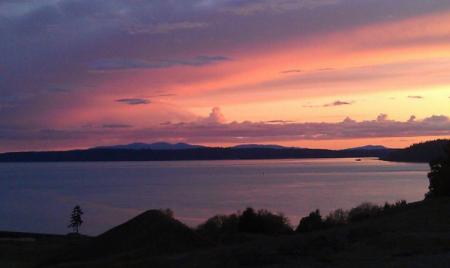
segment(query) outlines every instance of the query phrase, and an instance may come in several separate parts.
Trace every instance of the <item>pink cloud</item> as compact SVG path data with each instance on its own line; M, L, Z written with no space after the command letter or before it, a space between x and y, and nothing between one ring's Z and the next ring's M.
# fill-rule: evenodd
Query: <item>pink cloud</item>
M226 121L225 117L221 111L220 107L214 107L210 113L208 117L200 119L200 122L208 124L225 124L226 122Z

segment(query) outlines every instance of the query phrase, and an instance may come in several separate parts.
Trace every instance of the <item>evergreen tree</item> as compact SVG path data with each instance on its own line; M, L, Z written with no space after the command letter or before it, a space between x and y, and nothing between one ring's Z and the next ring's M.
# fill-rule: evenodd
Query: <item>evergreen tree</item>
M83 212L80 206L78 205L77 205L73 208L72 213L70 219L70 223L68 226L68 228L73 228L73 232L78 234L79 232L79 227L82 225L83 221L81 216L83 215Z
M428 173L429 183L430 181L429 187L429 191L426 195L427 198L446 196L450 196L450 143L446 149L446 156L434 161L430 162L430 172Z

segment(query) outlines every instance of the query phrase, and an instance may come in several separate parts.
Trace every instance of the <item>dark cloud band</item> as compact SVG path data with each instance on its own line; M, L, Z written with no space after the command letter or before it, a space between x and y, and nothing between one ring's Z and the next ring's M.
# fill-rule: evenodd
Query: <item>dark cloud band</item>
M126 98L122 99L119 99L115 101L117 102L130 105L142 105L149 104L152 102L148 99L138 98Z

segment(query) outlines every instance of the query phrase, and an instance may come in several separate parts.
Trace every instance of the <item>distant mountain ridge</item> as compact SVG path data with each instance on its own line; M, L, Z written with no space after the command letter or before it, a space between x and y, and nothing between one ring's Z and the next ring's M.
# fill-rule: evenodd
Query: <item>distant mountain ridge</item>
M206 146L190 144L186 143L174 143L162 142L148 143L137 142L133 143L122 145L100 146L91 148L89 149L106 149L141 150L181 150L201 148L214 148ZM255 148L272 149L280 149L297 148L301 147L287 147L279 145L273 144L239 144L241 145L236 145L228 148L241 149L251 149Z
M391 149L381 145L367 145L365 146L357 147L345 149L346 150L384 150Z
M93 149L113 149L136 150L181 150L201 148L214 148L206 146L190 144L186 143L173 143L163 142L147 143L138 142L122 145L101 146L90 148ZM236 145L228 148L241 149L259 148L270 149L281 149L296 148L300 147L287 147L279 145L273 144L239 144L241 145Z
M230 148L241 149L256 148L273 149L286 149L293 148L302 149L299 147L287 147L279 145L271 144L240 144L242 145L237 145Z
M197 145L185 143L174 143L162 142L148 143L136 142L133 143L122 145L100 146L91 148L89 149L104 149L127 150L184 150L188 149L209 148L216 148L201 145ZM291 147L274 144L241 144L229 147L224 148L241 149L303 149L307 149L300 147ZM388 150L390 149L381 145L365 145L367 146L356 147L352 148L344 149L342 150Z
M382 157L387 155L392 150L337 150L315 149L289 148L262 148L258 147L244 148L239 147L237 148L230 147L226 148L218 147L194 147L183 145L179 147L167 146L153 146L153 148L172 148L170 149L144 149L148 146L139 144L132 146L100 147L84 150L33 152L17 152L0 154L0 162L78 162L101 161L170 161L193 160L217 160L284 159L325 158L350 158L373 157ZM190 149L172 149L181 147Z
M186 143L177 143L173 144L165 142L161 142L151 143L150 144L137 142L136 143L132 143L124 145L101 146L92 148L90 149L114 149L118 150L122 149L127 150L149 150L147 149L156 150L182 150L199 148L203 148L206 146L188 144Z

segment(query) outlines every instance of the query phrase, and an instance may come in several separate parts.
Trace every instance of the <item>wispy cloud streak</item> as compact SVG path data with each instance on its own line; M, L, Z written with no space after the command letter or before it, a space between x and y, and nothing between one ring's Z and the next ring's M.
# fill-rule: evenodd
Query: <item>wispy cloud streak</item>
M93 62L90 66L90 69L94 71L117 71L121 70L144 69L154 69L169 68L177 66L191 66L195 67L207 65L230 60L230 59L224 56L198 56L192 59L182 60L153 60L153 61L138 59L104 59Z
M152 102L148 99L138 98L126 98L122 99L119 99L115 101L117 102L130 105L142 105L149 104Z

